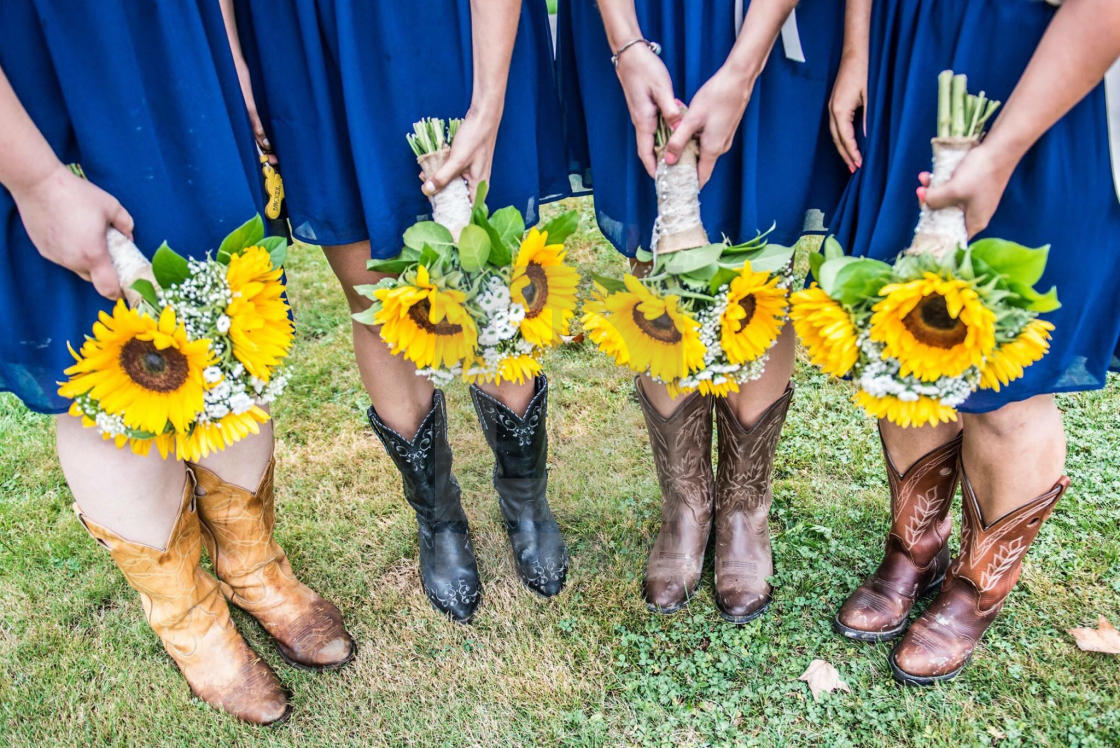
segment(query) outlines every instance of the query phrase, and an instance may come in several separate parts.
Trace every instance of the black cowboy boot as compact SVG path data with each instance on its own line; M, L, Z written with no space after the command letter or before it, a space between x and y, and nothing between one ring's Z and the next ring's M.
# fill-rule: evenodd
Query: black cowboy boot
M435 390L430 410L423 420L411 442L383 423L371 405L366 416L402 475L405 497L417 514L421 579L424 591L435 608L458 622L470 622L479 603L481 588L474 551L470 540L468 522L460 503L460 487L452 473L452 453L447 438L446 412L442 390Z
M565 584L568 559L567 549L547 501L547 441L546 424L548 383L545 376L535 378L536 392L522 418L472 384L470 391L486 440L495 454L494 483L518 573L523 583L536 593L548 597L558 594Z

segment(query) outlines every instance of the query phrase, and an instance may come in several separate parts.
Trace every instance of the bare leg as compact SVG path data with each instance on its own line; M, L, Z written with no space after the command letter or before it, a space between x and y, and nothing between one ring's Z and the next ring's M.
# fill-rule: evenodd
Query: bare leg
M981 507L985 522L992 522L1049 490L1065 470L1066 444L1061 415L1052 395L1040 395L1028 400L1009 404L996 411L982 414L964 414L963 463Z
M501 402L518 416L524 415L536 391L533 380L529 380L523 383L504 382L499 385L495 385L491 383L480 384L479 387L482 391Z
M727 402L740 423L747 428L753 427L758 420L785 392L789 384L793 369L795 353L795 336L791 325L787 324L775 344L770 350L766 367L760 379L741 385L740 392L727 395Z
M103 440L96 429L83 427L79 419L68 415L59 415L56 420L58 454L64 474L79 507L94 522L127 540L156 548L164 548L182 504L186 474L185 464L171 456L163 460L155 449L146 457L137 456L127 448L119 449L110 441Z
M880 419L879 424L887 450L895 467L900 473L904 473L919 459L931 451L951 441L962 430L960 421L916 428L898 426L885 419Z
M213 453L202 459L197 463L219 476L224 481L253 492L258 488L273 454L274 431L271 421L260 425L260 433L249 436L219 452Z
M394 356L380 337L377 328L353 321L354 350L362 382L378 414L384 423L407 439L411 439L431 406L433 387L427 379L416 375L415 367L401 356ZM329 264L342 285L351 313L363 311L370 305L370 301L353 290L356 285L377 283L385 275L365 269L370 256L370 243L366 241L351 244L323 247Z

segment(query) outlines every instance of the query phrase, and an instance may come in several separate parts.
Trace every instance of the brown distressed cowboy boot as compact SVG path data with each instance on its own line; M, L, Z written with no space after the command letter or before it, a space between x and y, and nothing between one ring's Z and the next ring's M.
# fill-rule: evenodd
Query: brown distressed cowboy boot
M833 630L850 639L873 642L886 641L901 635L908 625L910 612L917 599L935 590L941 583L950 562L948 541L952 528L952 519L949 513L959 478L961 435L922 456L903 474L898 472L880 435L890 488L892 523L887 539L884 557L876 571L851 593L834 618Z
M199 564L201 554L200 527L195 507L193 482L188 478L180 511L164 549L131 542L92 522L74 505L75 513L92 536L107 549L129 583L139 594L147 620L186 679L193 693L206 702L247 722L262 725L276 724L286 719L290 712L287 694L273 671L246 643L235 627L215 579L204 571Z
M719 437L715 508L715 602L722 619L737 624L747 623L765 612L771 601L771 587L768 581L773 572L768 516L772 500L771 474L776 447L793 394L793 387L787 387L785 393L768 408L750 429L742 425L724 398L715 398L715 413Z
M341 614L334 605L297 580L284 551L272 537L275 518L273 484L274 460L270 462L255 493L224 481L211 471L196 465L191 465L197 476L196 494L202 535L219 581L221 591L230 602L253 616L273 638L282 657L293 666L312 669L334 669L348 663L355 654L355 644L344 627Z
M1042 525L1068 487L1069 479L1064 476L1047 492L989 524L985 524L978 502L966 475L962 471L963 519L960 555L953 561L939 595L926 611L912 624L889 658L895 680L910 685L929 685L954 678L966 666L979 640L1001 610L1008 595L1019 579L1023 558Z
M694 393L686 397L669 418L661 416L645 396L639 381L635 379L635 386L646 421L662 494L662 524L648 559L643 586L644 597L649 610L662 613L676 612L685 606L699 584L705 552L712 524L714 483L711 461L712 419L712 402L710 397Z

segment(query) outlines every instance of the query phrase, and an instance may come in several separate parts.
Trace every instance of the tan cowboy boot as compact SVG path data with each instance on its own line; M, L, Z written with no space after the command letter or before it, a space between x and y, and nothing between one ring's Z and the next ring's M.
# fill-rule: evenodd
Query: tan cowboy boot
M928 685L953 678L963 670L983 634L999 613L1007 597L1019 578L1023 558L1042 525L1068 487L1069 479L1064 476L1047 492L987 525L967 476L962 471L963 523L960 554L952 563L939 595L926 611L914 622L889 657L895 680L910 685Z
M744 428L724 398L715 398L715 412L719 437L715 508L715 559L714 570L715 602L722 619L737 624L747 623L765 612L771 601L771 587L768 581L773 572L768 516L772 500L771 474L776 447L793 394L793 387L788 387L784 394L769 407L752 428Z
M959 479L959 460L961 440L959 436L922 456L903 474L897 471L884 443L882 444L890 488L892 521L883 558L878 568L848 597L833 620L833 629L847 638L872 642L886 641L901 635L908 625L910 611L918 598L935 590L941 583L950 562L948 540L953 526L949 512Z
M712 398L695 393L686 397L669 418L662 417L644 395L640 382L636 379L635 384L640 404L644 413L662 493L662 524L648 559L643 587L647 607L655 612L673 613L685 606L699 583L712 520L714 484L711 461L712 415Z
M196 465L191 466L198 476L196 491L203 538L217 574L222 593L235 605L252 615L273 638L282 657L292 666L315 669L333 669L348 663L355 654L355 644L344 627L341 614L336 607L296 579L284 552L272 537L275 517L273 487L274 461L270 462L255 493L225 482L211 471Z
M139 594L148 622L186 679L193 693L206 702L247 722L263 725L275 724L286 719L290 712L287 695L272 669L252 651L233 625L226 602L220 594L216 580L200 567L201 546L199 524L194 503L193 483L189 478L180 511L164 550L131 542L92 522L74 505L78 518L94 538L107 548L128 582Z

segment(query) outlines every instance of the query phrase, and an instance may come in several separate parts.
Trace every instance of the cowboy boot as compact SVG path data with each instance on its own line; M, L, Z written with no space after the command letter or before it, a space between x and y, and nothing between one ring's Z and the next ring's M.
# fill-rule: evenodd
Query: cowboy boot
M722 619L737 624L747 623L765 612L771 601L771 586L767 580L773 573L768 517L772 500L771 473L777 444L793 393L792 385L763 414L752 428L744 428L724 398L716 398L714 406L718 433L718 458L715 488L715 551L714 580L716 605Z
M562 590L566 579L568 556L564 540L551 511L546 496L548 447L546 426L548 381L545 376L535 378L536 392L521 418L503 404L474 385L470 386L470 394L487 442L495 456L493 481L519 577L529 589L545 597L554 596Z
M643 590L647 608L660 613L673 613L685 606L699 585L705 552L712 524L714 485L711 457L712 423L712 398L696 393L686 396L670 417L662 417L646 397L639 380L635 379L635 387L646 422L662 495L662 523L647 562Z
M179 513L164 550L129 541L94 523L74 504L74 511L89 533L107 549L131 586L138 592L148 622L187 681L193 693L206 702L247 722L260 725L276 724L288 718L290 711L287 694L271 668L250 649L235 627L215 579L199 566L201 553L200 526L196 512L193 481L188 479Z
M273 638L282 657L293 666L310 669L335 669L349 662L355 654L355 644L344 627L341 614L336 607L296 579L285 553L273 538L275 517L273 483L274 461L270 462L255 492L224 481L214 473L198 465L189 465L198 478L195 491L203 541L211 558L222 593L230 602L253 616Z
M431 408L411 440L406 439L381 421L372 405L366 413L370 423L402 475L405 498L416 512L418 527L419 558L422 586L433 607L458 622L470 622L480 601L481 587L467 519L460 502L460 487L452 473L452 453L447 438L446 410L442 390L434 390Z
M1047 492L989 524L985 524L980 507L966 474L962 470L963 521L960 555L953 560L940 593L930 606L910 627L889 658L895 679L907 685L929 685L954 678L966 666L979 640L1001 610L1007 597L1019 578L1023 558L1042 525L1068 487L1069 479L1064 476Z
M949 513L959 478L960 436L922 456L904 474L897 472L879 432L890 486L892 521L882 561L876 571L851 593L833 619L833 630L850 639L873 642L890 640L902 634L909 622L909 614L917 599L936 590L941 583L950 562L948 542L953 523Z

